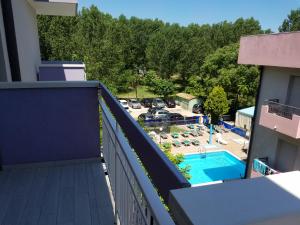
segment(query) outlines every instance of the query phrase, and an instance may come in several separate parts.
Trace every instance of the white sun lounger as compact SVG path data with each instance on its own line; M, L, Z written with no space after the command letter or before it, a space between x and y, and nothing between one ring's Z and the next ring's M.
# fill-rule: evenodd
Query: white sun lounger
M229 143L227 141L223 139L222 135L219 133L217 133L216 136L216 142L224 145L227 145Z

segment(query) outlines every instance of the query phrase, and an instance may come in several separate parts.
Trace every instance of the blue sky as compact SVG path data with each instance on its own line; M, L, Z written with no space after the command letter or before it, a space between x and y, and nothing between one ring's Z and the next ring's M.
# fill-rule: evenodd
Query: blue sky
M300 8L300 0L79 0L79 8L83 7L88 7L93 4L98 6L101 11L109 13L115 17L117 17L122 14L128 17L135 16L141 18L157 18L167 22L173 23L175 22L184 25L191 23L205 24L206 23L213 24L224 20L233 21L240 17L246 18L253 17L259 20L264 29L270 28L274 31L278 31L278 28L289 13L291 9Z

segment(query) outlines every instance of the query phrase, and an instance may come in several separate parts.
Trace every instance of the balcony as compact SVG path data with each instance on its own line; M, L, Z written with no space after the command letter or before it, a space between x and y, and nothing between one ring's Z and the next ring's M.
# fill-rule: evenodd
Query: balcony
M262 106L261 111L260 117L259 124L265 127L273 130L296 139L300 139L300 109L295 107L290 106L281 104L274 101L266 101L264 105Z
M2 109L0 113L0 165L3 169L0 173L0 201L5 206L0 208L0 224L88 224L148 224L175 225L174 221L166 210L161 200L168 206L170 191L191 186L188 182L152 140L148 137L137 123L120 105L117 101L105 87L97 82L43 82L25 83L0 83L0 102ZM100 117L102 128L98 129ZM103 133L100 140L100 129Z

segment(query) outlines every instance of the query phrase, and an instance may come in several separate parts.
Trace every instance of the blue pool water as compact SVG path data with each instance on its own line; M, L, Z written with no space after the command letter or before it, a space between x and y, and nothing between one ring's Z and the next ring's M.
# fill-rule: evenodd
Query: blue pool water
M215 181L231 179L237 179L243 177L245 173L245 163L239 160L230 154L226 151L220 151L216 152L211 152L204 154L196 154L186 155L184 161L178 166L183 167L189 164L191 168L190 172L191 178L189 181L192 185Z

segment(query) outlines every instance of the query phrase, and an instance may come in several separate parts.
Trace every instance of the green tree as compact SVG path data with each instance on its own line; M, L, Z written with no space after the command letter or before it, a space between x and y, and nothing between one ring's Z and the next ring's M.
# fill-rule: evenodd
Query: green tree
M191 167L190 166L180 167L179 166L184 160L184 155L182 154L173 154L171 151L171 147L172 147L171 143L166 143L161 145L160 146L160 147L169 159L179 170L185 177L187 179L191 179L190 171Z
M115 93L122 92L133 87L133 81L140 72L154 71L158 78L172 81L178 91L182 91L186 89L190 92L195 92L197 96L206 96L215 82L219 82L218 78L220 71L215 78L206 72L203 64L207 64L210 55L215 53L220 55L218 49L238 42L242 35L254 34L268 32L262 30L258 21L252 18L247 19L239 18L234 23L225 21L216 24L208 25L191 24L186 27L175 24L165 23L159 20L141 19L135 17L127 18L123 15L118 18L114 18L110 15L102 12L94 5L89 8L82 8L76 17L38 16L38 24L42 59L47 60L73 60L84 61L88 80L98 80L106 84ZM240 98L239 103L251 101L251 90L237 97L236 90L230 91L224 86L230 101ZM222 65L218 60L211 63L216 63L216 70L220 70ZM236 58L232 57L232 62L226 65L236 66ZM223 71L222 73L227 76L234 73Z
M187 92L200 97L206 98L207 93L210 93L213 86L221 86L227 94L228 101L232 112L235 112L239 108L251 106L254 104L256 92L257 92L259 76L259 69L255 66L238 65L237 63L239 44L232 44L218 49L215 52L207 56L201 68L201 70L198 76L192 76L189 80L188 87L186 88Z
M174 93L175 88L174 84L170 81L165 79L159 79L155 81L155 85L152 90L157 94L164 97L167 97Z
M283 22L281 26L280 25L279 30L280 32L284 32L299 31L300 29L300 8L299 8L295 10L291 10L290 14L287 17Z
M229 108L227 97L225 92L223 88L219 86L215 86L217 87L214 87L206 100L204 104L205 111L211 116L211 123L213 124L217 124L222 115L226 114L228 112Z

